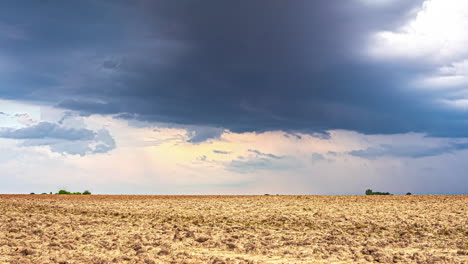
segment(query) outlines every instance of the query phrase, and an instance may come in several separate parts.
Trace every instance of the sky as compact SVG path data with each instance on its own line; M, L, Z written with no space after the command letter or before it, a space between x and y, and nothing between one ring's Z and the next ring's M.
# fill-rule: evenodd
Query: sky
M402 194L409 192L421 194L468 194L468 30L468 2L456 0L293 0L216 0L194 1L139 0L27 1L4 0L0 4L0 193L55 192L59 189L107 194L361 194L367 189Z

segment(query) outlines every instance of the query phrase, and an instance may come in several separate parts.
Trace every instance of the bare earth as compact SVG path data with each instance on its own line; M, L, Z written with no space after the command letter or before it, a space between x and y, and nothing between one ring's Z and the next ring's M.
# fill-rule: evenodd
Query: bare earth
M135 196L103 196L99 195L83 196L53 195L0 195L0 263L242 263L363 263L372 262L395 263L468 263L468 196Z

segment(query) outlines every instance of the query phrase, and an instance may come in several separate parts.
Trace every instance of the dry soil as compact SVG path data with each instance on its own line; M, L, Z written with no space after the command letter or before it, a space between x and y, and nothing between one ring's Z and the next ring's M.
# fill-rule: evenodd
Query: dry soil
M92 195L88 196L58 195L0 195L0 263L222 263L365 263L370 262L393 263L468 263L468 196L252 196L110 196Z

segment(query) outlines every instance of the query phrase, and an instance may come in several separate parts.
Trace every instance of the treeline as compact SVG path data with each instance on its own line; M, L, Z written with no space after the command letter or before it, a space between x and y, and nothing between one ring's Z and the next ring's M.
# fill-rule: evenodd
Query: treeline
M60 190L54 194L65 195L91 195L91 192L88 190L86 190L82 192L70 192L66 190ZM32 193L29 194L36 194L32 192ZM41 193L44 194L48 194L46 193ZM49 193L52 194L52 192Z
M375 192L371 190L373 189L367 189L365 192L366 195L394 195L388 192ZM409 192L407 193L405 194L407 195L411 195L413 194Z
M91 192L89 190L85 190L83 193L79 192L69 192L65 190L59 190L59 192L55 194L75 195L91 195Z
M367 189L365 192L366 195L393 195L388 192L375 192L370 189Z

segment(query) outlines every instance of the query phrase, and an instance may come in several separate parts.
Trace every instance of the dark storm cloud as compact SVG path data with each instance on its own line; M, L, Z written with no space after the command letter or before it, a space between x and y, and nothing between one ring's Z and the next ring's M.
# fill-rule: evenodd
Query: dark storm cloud
M436 92L426 92L407 89L406 84L416 75L429 70L426 66L414 63L403 65L371 62L357 56L364 49L368 35L374 31L393 28L406 20L408 11L419 5L422 1L403 1L387 8L371 8L354 1L310 1L254 0L230 1L210 0L204 1L183 0L179 1L137 1L133 2L87 1L68 3L44 1L28 5L15 2L1 2L0 15L3 28L14 29L23 34L24 38L0 37L1 53L9 63L17 66L9 72L0 74L6 84L0 87L0 96L4 98L41 101L85 114L115 114L123 118L217 128L213 130L200 130L193 132L191 141L195 143L221 135L224 128L236 132L278 130L314 133L334 129L347 129L367 133L388 133L422 132L437 136L467 136L468 126L464 115L431 103L438 97Z

